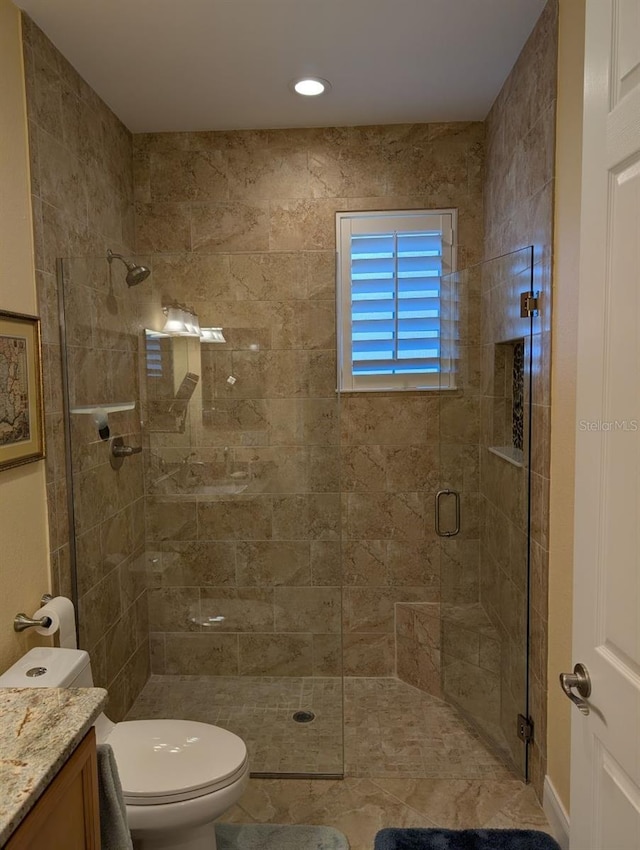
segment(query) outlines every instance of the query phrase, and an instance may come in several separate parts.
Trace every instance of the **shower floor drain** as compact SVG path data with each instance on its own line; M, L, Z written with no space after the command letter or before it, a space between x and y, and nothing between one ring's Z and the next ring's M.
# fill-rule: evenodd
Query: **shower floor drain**
M298 711L293 714L293 721L300 723L309 723L315 719L315 713L308 711Z

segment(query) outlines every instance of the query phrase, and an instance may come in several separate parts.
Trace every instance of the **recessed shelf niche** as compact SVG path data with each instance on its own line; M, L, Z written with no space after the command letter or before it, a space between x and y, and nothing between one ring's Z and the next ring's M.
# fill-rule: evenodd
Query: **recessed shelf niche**
M489 451L517 466L523 466L524 452L524 339L518 339L495 344L494 349L493 414L493 439Z

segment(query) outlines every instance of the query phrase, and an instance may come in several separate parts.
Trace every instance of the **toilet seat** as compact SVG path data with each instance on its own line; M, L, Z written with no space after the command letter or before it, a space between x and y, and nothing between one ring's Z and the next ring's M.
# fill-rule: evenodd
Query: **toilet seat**
M247 749L241 738L226 730L206 723L178 720L141 720L118 723L105 741L113 748L122 786L125 803L131 806L150 806L190 800L210 794L225 788L242 778L247 769Z

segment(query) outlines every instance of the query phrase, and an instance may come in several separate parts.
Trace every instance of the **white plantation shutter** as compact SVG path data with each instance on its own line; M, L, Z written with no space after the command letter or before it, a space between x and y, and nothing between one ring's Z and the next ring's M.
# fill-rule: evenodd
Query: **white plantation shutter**
M442 342L443 321L441 277L454 271L454 210L428 212L412 211L393 213L341 213L337 214L338 262L338 307L341 332L339 372L339 390L357 390L411 389L451 387L452 375Z

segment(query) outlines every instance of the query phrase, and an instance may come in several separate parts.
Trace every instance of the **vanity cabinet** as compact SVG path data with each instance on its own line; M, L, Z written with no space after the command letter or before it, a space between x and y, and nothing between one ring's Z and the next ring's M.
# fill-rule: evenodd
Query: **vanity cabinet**
M92 727L6 844L6 850L33 850L38 847L50 850L100 850L100 836L97 765L95 731Z

